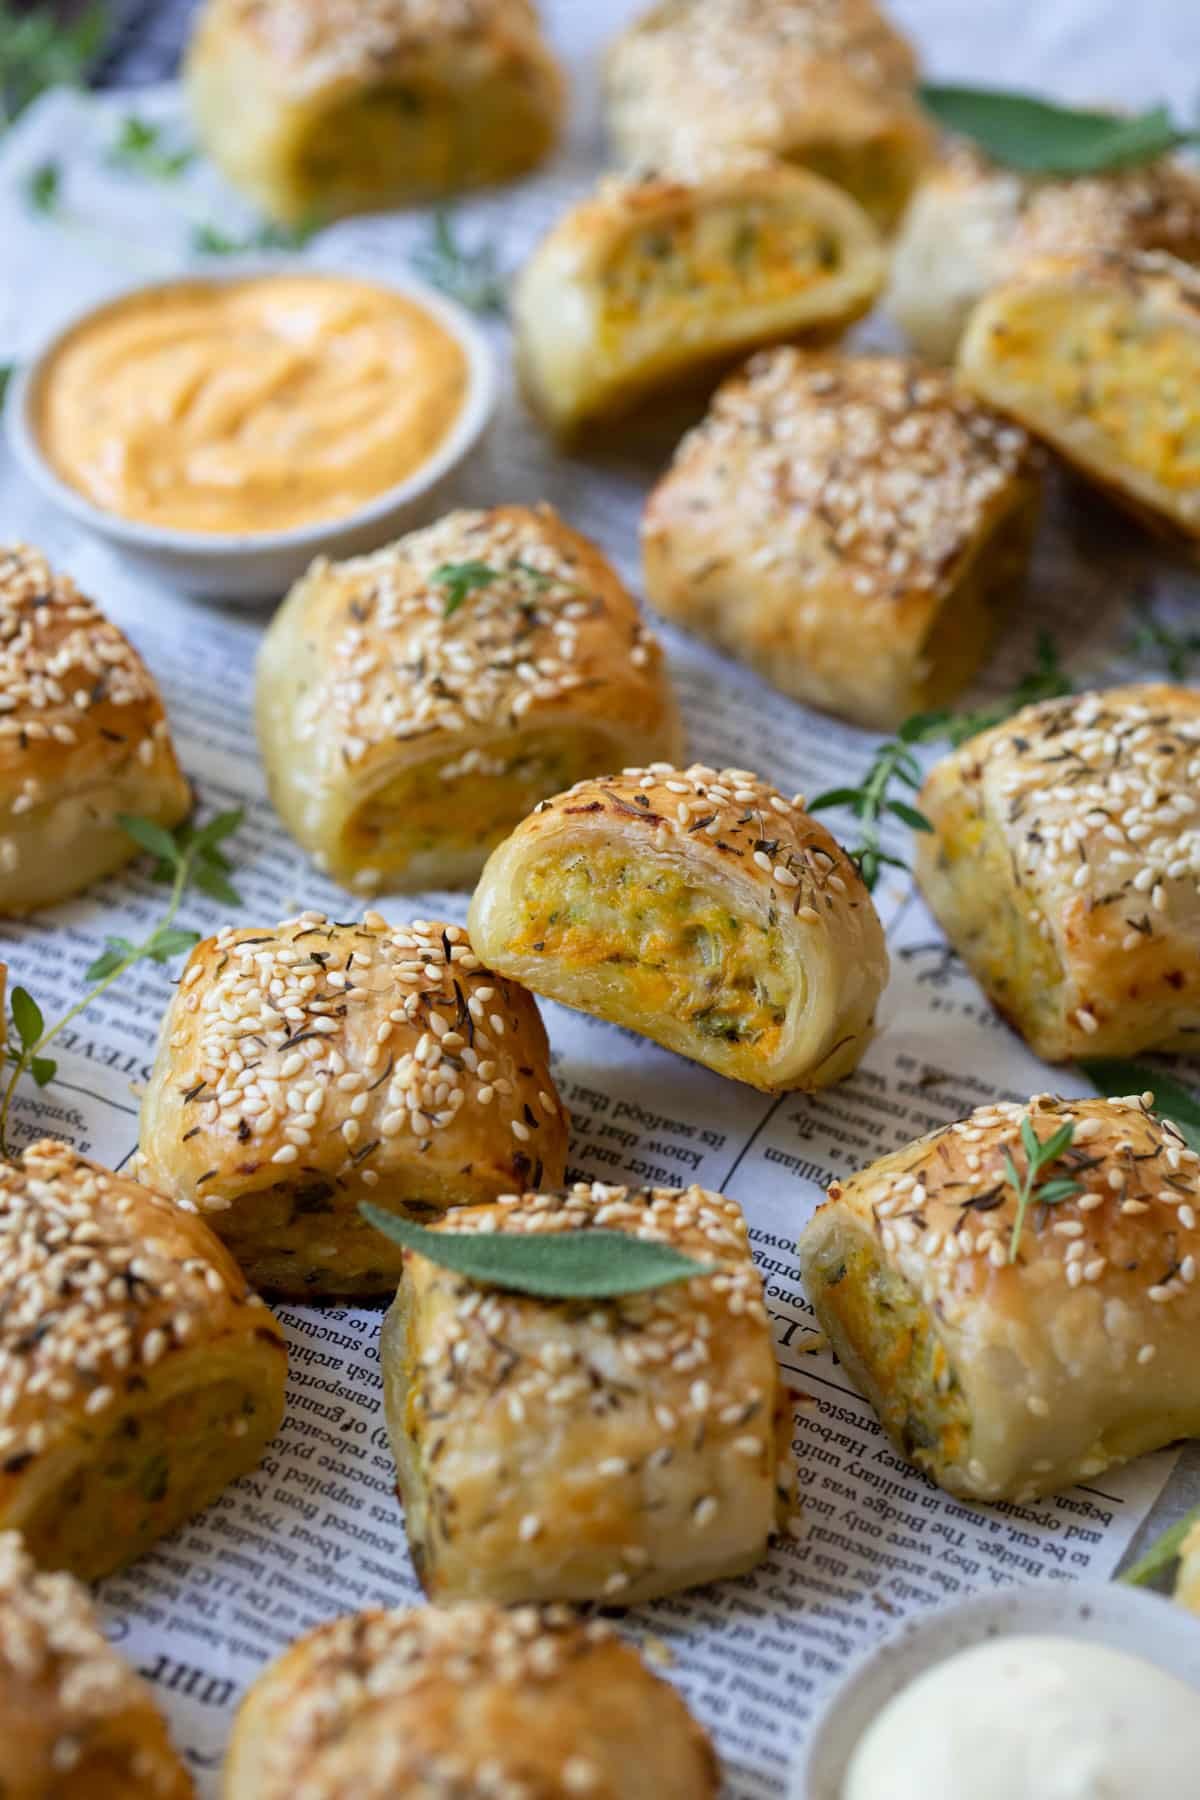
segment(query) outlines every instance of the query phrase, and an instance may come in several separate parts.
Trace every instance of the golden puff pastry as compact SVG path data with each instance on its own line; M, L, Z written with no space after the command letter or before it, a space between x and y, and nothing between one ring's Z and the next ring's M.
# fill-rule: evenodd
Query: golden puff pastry
M948 375L892 357L814 356L785 347L760 354L718 391L706 420L682 441L671 468L650 496L641 525L645 588L652 605L746 662L785 693L863 725L889 730L912 713L950 701L973 676L1025 575L1040 496L1040 470L1026 434L958 390Z
M565 1174L568 1122L550 1074L547 1038L535 1004L526 991L483 968L462 927L418 921L396 928L370 912L361 924L336 924L312 911L272 929L226 929L193 950L161 1030L158 1056L142 1103L139 1171L157 1189L202 1211L254 1285L290 1297L393 1294L401 1266L401 1251L360 1217L359 1204L368 1199L403 1216L423 1216Z
M168 827L178 824L190 809L191 794L178 766L157 686L129 641L64 574L55 574L39 551L23 544L0 549L0 914L18 914L65 899L129 862L141 850L116 821L119 813L140 814Z
M712 375L720 364L757 345L805 335L833 338L871 307L882 286L885 258L875 227L848 194L805 170L761 156L741 154L687 170L605 178L597 193L568 212L532 256L516 287L514 311L518 368L531 404L560 436L568 437L590 423L625 412L658 390Z
M921 355L937 362L952 362L971 310L983 296L1033 257L1058 252L1081 254L1102 250L1168 252L1191 264L1200 261L1200 175L1172 158L1135 168L1073 178L1037 178L996 166L966 145L954 143L944 157L925 175L907 211L894 244L887 307Z
M716 1800L721 1778L712 1745L679 1696L600 1620L578 1621L565 1607L502 1609L477 1604L402 1612L367 1611L322 1625L292 1646L251 1688L238 1714L224 1772L223 1800L530 1800Z
M820 1323L847 1372L871 1402L896 1447L948 1491L974 1500L1025 1499L1055 1492L1182 1437L1200 1434L1200 1288L1195 1284L1200 1161L1173 1127L1150 1114L1146 1096L1117 1100L1058 1100L1042 1095L1025 1107L999 1102L880 1160L847 1182L835 1184L799 1241L800 1269ZM1021 1130L1025 1120L1041 1144L1071 1124L1070 1142L1037 1175L1032 1199L1021 1221L1007 1159L1023 1181L1029 1164ZM1036 1192L1043 1187L1056 1199L1039 1206Z
M910 44L882 15L873 0L661 0L611 46L606 72L608 126L619 158L626 163L665 167L695 151L760 150L808 168L848 190L883 228L894 225L932 151L934 134L914 98L917 64Z
M470 906L471 940L496 968L549 997L625 1026L730 1077L770 1092L829 1085L855 1068L871 1038L876 1004L887 977L888 963L881 924L855 865L825 829L802 811L803 796L789 800L748 771L657 765L579 784L541 806L492 854Z
M255 1467L282 1417L287 1348L281 1329L203 1221L133 1182L89 1163L65 1145L43 1139L0 1172L0 1529L17 1528L40 1568L64 1568L89 1581L124 1566L216 1497L229 1482Z
M1150 1048L1194 1050L1200 1038L1200 693L1156 683L1043 702L968 742L935 766L917 802L934 829L917 840L917 878L931 909L996 1008L1046 1061L1131 1055Z
M71 1575L39 1573L15 1531L0 1533L0 1787L7 1800L161 1800L191 1800L194 1785L172 1744L149 1688L105 1638L87 1591Z
M959 374L970 390L1038 435L1146 525L1197 555L1200 540L1200 272L1167 255L1102 253L1044 258L1025 264L1014 279L993 290L973 312L959 352Z
M274 801L287 827L324 870L358 892L472 885L490 851L539 800L580 778L638 758L678 754L680 725L660 646L641 624L636 605L600 551L546 507L503 506L486 512L457 512L371 556L336 565L319 561L292 592L267 632L257 667L258 736Z
M287 221L396 207L519 175L543 160L557 139L565 94L562 72L543 36L532 0L209 0L202 6L186 58L185 82L198 132L224 173L274 217Z
M437 1229L481 1233L567 1233L599 1227L670 1244L720 1273L607 1301L554 1301L501 1291L451 1272L412 1251L381 1338L386 1413L413 1560L432 1600L607 1601L624 1605L745 1571L763 1558L771 1532L785 1524L792 1499L791 1416L743 1217L736 1202L696 1187L676 1191L578 1184L560 1194L530 1193L456 1213Z

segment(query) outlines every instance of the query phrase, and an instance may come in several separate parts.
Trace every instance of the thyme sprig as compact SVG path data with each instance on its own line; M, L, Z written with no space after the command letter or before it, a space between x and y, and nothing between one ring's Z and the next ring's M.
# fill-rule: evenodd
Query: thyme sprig
M1026 1158L1026 1168L1022 1175L1018 1171L1011 1153L1006 1147L1003 1158L1008 1180L1017 1196L1017 1208L1010 1240L1008 1262L1015 1263L1028 1207L1034 1199L1040 1205L1053 1206L1083 1191L1082 1184L1069 1176L1042 1183L1041 1176L1069 1147L1074 1137L1075 1120L1068 1120L1044 1141L1039 1140L1027 1113L1021 1120L1020 1135Z
M191 249L198 254L210 256L236 256L253 254L259 252L296 250L305 247L324 222L318 217L311 216L291 224L267 221L250 229L238 237L206 222L194 224L191 235Z
M0 3L0 130L6 129L41 93L52 86L79 86L92 60L101 47L107 26L107 7L98 3L88 6L73 23L64 24L56 9L41 7L18 13L9 5Z
M423 1227L367 1202L358 1208L363 1217L389 1239L441 1266L481 1283L550 1300L611 1299L718 1272L713 1265L695 1260L668 1244L604 1228L588 1228L556 1233L456 1232Z
M460 243L452 216L445 208L439 208L434 215L430 240L412 250L409 261L414 270L433 286L474 313L503 315L507 309L506 289L494 246L485 242L469 250Z
M973 140L997 163L1029 173L1076 176L1132 167L1157 159L1182 146L1198 142L1200 134L1176 123L1165 106L1159 105L1133 115L1069 107L1023 93L959 85L928 84L918 90L923 105L944 128Z
M895 817L915 831L931 832L931 822L909 801L895 796L894 787L919 790L924 775L914 752L916 746L944 742L956 747L1036 701L1068 694L1072 690L1053 639L1046 633L1039 635L1035 664L1008 696L980 708L959 713L943 710L913 715L901 725L895 737L880 744L860 784L826 790L809 802L809 813L845 806L860 822L859 842L849 852L869 890L873 890L885 865L905 869L908 863L883 849L881 831L886 816Z
M44 1053L56 1037L136 964L145 960L162 964L196 945L200 933L174 924L186 891L192 887L234 906L241 900L228 878L231 865L220 847L241 825L244 813L240 808L218 814L199 829L187 823L171 833L153 820L134 815L117 815L120 827L156 860L155 879L171 882L165 911L153 930L138 944L118 935L106 937L106 947L85 972L89 990L53 1023L47 1026L41 1007L25 987L14 987L10 1001L11 1031L4 1056L13 1066L0 1103L0 1155L9 1156L8 1121L16 1089L23 1076L29 1074L39 1087L45 1087L57 1074L57 1061Z

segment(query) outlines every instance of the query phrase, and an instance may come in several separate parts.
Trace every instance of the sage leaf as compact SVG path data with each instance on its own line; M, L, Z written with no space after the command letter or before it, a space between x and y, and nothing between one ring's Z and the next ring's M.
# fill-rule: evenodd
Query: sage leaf
M944 128L972 140L997 163L1029 173L1070 176L1099 173L1132 167L1158 158L1195 139L1196 135L1177 126L1163 105L1132 116L1059 105L1028 94L958 85L930 84L918 90L923 105Z
M602 1228L549 1233L464 1233L423 1227L367 1202L358 1208L365 1219L393 1241L439 1265L479 1282L550 1300L615 1298L718 1272L715 1266L697 1261L669 1245Z
M1165 1531L1145 1553L1127 1570L1117 1577L1122 1583L1137 1586L1144 1585L1153 1580L1177 1560L1184 1540L1194 1525L1200 1522L1200 1507L1196 1507Z
M1106 1098L1123 1097L1148 1091L1154 1094L1153 1112L1176 1127L1191 1149L1200 1151L1200 1102L1175 1078L1157 1069L1124 1059L1081 1060L1078 1067Z

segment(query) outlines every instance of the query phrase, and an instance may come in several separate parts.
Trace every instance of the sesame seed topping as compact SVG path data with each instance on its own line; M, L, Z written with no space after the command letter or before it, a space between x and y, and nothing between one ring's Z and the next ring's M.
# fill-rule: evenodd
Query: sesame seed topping
M153 1146L165 1141L161 1130L148 1139L147 1174L176 1197L238 1202L278 1180L307 1185L320 1178L335 1184L340 1206L352 1216L360 1193L444 1139L457 1170L462 1132L477 1106L489 1105L509 1141L508 1176L516 1187L539 1165L557 1174L565 1152L566 1116L555 1094L544 1030L530 995L481 966L462 926L424 920L393 927L376 914L358 924L339 924L312 910L273 928L228 928L195 949L164 1025L163 1046L146 1101L177 1146L168 1166L156 1166ZM471 1006L485 997L491 1009L490 1056L478 1056L487 1036ZM369 1042L374 1060L367 1069L363 1045Z
M860 603L940 593L1000 492L1034 463L1026 434L965 395L945 372L926 370L901 358L819 356L786 347L760 353L718 391L705 421L682 440L671 469L648 506L644 530L651 540L686 499L690 519L736 506L742 530L751 538L768 537L803 607L804 584L842 580Z

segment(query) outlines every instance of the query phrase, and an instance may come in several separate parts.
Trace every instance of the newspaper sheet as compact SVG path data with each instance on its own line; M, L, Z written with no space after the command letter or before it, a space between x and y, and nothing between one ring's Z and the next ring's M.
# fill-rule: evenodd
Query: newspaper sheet
M907 1613L1010 1582L1106 1578L1159 1493L1174 1459L1165 1452L1045 1502L980 1509L953 1502L898 1459L819 1337L796 1275L795 1237L830 1181L987 1100L1082 1084L1050 1075L992 1015L900 871L878 893L894 961L878 1038L858 1073L830 1093L765 1098L588 1017L547 1005L556 1077L572 1115L572 1176L721 1188L745 1206L793 1399L803 1507L801 1525L751 1575L624 1614L621 1628L650 1648L714 1732L735 1800L781 1794L788 1764L846 1662ZM107 1628L154 1684L208 1797L239 1695L267 1661L308 1627L350 1608L418 1602L382 1419L377 1308L279 1308L291 1345L287 1422L258 1470L232 1485L208 1511L101 1588ZM157 89L136 98L52 95L10 136L0 161L0 222L8 265L0 299L0 356L22 354L74 307L134 278L184 267L192 226L207 218L234 232L249 217L202 163L168 186L123 176L107 158L121 120L133 108L187 138L178 95ZM136 571L38 500L7 459L0 459L2 535L39 542L130 632L162 685L177 745L205 809L246 808L235 850L245 924L270 923L311 905L348 918L362 908L311 868L282 830L267 799L252 726L253 665L264 616L191 602ZM1033 586L1038 606L1012 622L993 675L1002 684L1024 671L1037 625L1052 629L1076 677L1109 679L1125 665L1130 596L1184 608L1189 578L1153 562L1140 539L1095 503L1058 495ZM111 990L58 1040L59 1079L20 1095L18 1140L57 1134L117 1169L128 1160L170 972L147 963ZM872 738L793 704L689 639L664 631L696 759L758 769L788 792L842 784L867 764ZM524 415L507 379L498 418L483 449L454 483L447 505L547 498L600 543L636 587L636 520L645 490L671 449L670 428L599 460L556 456ZM461 207L463 237L494 241L509 268L600 165L592 49L629 8L564 3L547 8L559 43L573 57L577 104L571 143L545 175ZM2 928L3 956L47 1011L71 1003L105 934L143 932L155 918L161 894L135 869L27 925ZM320 265L401 268L430 221L412 214L343 224L319 235L308 253ZM968 74L981 54L955 9L928 7L937 63ZM21 196L28 171L51 156L62 164L63 209L55 220L32 217ZM386 916L464 918L462 894L377 902ZM207 932L226 922L219 906L192 896L185 922ZM870 321L867 341L886 341L886 322ZM507 369L505 327L495 326L497 349ZM1029 67L1031 85L1054 74Z

